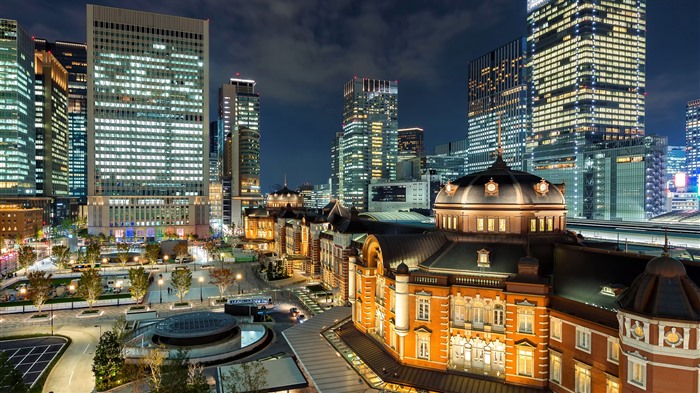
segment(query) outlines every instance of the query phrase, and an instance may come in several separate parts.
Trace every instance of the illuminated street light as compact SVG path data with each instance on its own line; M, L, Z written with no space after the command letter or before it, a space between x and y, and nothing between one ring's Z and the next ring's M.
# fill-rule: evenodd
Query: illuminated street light
M163 279L159 279L158 282L159 288L160 302L162 305L162 289Z
M75 285L72 285L72 283L69 287L69 291L71 295L71 309L74 309L74 297Z
M239 272L236 276L236 280L238 287L238 294L241 294L240 282L242 278L242 276Z
M200 286L200 303L204 302L203 301L202 286L203 280L204 282L204 277L200 276L198 279Z
M220 252L221 267L223 270L224 255L223 251L221 254Z

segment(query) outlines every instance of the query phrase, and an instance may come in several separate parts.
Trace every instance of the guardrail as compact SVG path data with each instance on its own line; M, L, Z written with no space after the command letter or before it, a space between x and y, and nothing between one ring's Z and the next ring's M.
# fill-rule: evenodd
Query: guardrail
M42 308L44 312L52 309L55 311L59 310L89 308L87 301L81 300L79 301L46 304L44 304ZM96 301L93 305L93 307L116 305L121 305L134 304L137 302L132 298L121 298L117 299L101 299ZM10 314L30 312L35 312L39 310L33 305L26 305L22 306L0 307L0 315L5 314Z

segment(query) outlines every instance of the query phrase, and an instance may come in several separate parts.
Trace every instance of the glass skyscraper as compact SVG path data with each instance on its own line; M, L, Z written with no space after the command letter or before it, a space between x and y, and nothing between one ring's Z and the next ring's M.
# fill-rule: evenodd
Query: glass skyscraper
M498 124L500 118L502 146L504 150L503 157L512 169L525 170L524 161L526 137L529 130L529 111L527 89L526 41L523 36L470 62L468 68L468 153L467 164L469 173L485 170L492 164L496 157Z
M398 146L399 160L424 156L424 129L415 127L413 128L398 129Z
M645 111L646 5L646 0L527 0L528 24L528 48L532 70L531 96L532 116L532 130L527 146L529 171L557 183L565 181L568 213L571 217L591 217L595 216L596 196L594 179L585 176L584 150L593 144L608 141L636 138L644 135Z
M116 8L87 5L88 51L88 108L88 155L90 162L88 169L88 229L91 234L101 233L127 239L160 239L167 231L183 236L193 233L205 238L209 234L208 177L209 89L208 73L209 43L208 21Z
M343 136L340 141L340 174L339 179L340 199L347 206L353 206L360 211L366 211L368 207L368 185L372 179L396 180L396 173L398 146L398 82L379 80L355 77L344 86Z
M223 154L230 155L231 162L230 171L230 186L231 210L230 215L224 213L224 218L230 217L229 222L223 223L232 227L242 228L244 209L258 205L262 203L262 196L260 188L260 131L259 127L260 117L260 95L255 90L256 81L237 78L231 78L228 84L224 84L219 90L219 120L222 124L224 139L231 136L230 151Z
M69 195L68 136L68 73L51 52L38 50L35 53L35 100L36 158L36 195L53 197Z
M696 178L700 178L700 99L696 99L688 102L686 110L686 165L689 175Z
M87 157L87 45L83 43L60 41L52 43L42 39L35 39L36 50L49 51L68 72L68 134L69 196L76 197L83 199L87 196L87 168L88 164Z
M0 107L0 195L9 196L34 196L36 183L35 172L35 117L34 46L33 40L15 20L0 19L0 99L2 103Z

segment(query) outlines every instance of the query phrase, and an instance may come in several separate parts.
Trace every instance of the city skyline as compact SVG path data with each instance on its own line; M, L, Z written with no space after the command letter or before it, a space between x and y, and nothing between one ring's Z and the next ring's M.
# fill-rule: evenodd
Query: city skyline
M212 48L210 87L220 85L239 72L242 77L256 79L264 108L261 114L262 191L267 191L273 183L281 183L285 171L289 185L295 187L303 182L322 183L330 176L330 145L342 122L342 97L337 91L351 76L396 80L401 84L399 128L418 126L425 129L426 150L430 152L434 146L466 137L467 63L524 34L527 28L525 0L521 1L471 1L464 4L447 2L423 6L412 2L369 4L323 3L309 2L289 4L276 2L226 3L205 3L195 8L185 3L95 1L91 3L211 20ZM646 133L668 135L670 145L684 143L685 107L687 101L697 98L700 81L697 52L682 49L683 38L697 36L697 29L684 15L699 14L700 8L694 1L677 0L668 4L648 3ZM56 5L44 1L2 2L0 12L3 17L17 19L32 36L49 40L85 42L85 1ZM291 134L301 145L292 149L286 141ZM297 162L297 170L290 174L287 162ZM237 25L225 23L244 16L246 21ZM217 42L221 50L213 50ZM320 152L310 156L309 151Z

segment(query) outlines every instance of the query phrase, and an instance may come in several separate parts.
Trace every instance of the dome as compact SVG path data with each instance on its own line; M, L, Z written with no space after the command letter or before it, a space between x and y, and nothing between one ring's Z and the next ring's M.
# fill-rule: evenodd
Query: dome
M289 204L293 208L303 207L303 199L302 195L298 192L287 188L286 184L283 189L275 191L267 196L267 204L268 208L272 207L273 208L285 207Z
M635 279L628 289L624 291L618 300L618 304L621 309L652 317L697 321L700 320L700 288L687 276L685 267L682 262L669 256L666 252L661 256L651 259L647 264L644 272Z
M565 199L561 190L555 185L533 174L510 169L499 155L495 163L486 170L470 174L449 183L438 193L435 204L498 204L527 205L561 205L565 208Z

